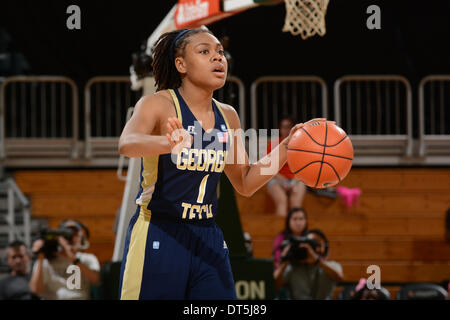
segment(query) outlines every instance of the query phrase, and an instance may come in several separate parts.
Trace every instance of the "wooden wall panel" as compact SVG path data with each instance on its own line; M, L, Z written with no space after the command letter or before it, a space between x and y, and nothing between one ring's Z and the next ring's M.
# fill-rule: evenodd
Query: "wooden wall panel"
M330 252L329 259L339 261L353 261L357 260L366 261L373 261L377 260L386 261L450 261L450 243L440 240L426 240L402 238L379 238L381 239L353 238L349 237L347 238L330 239ZM273 239L259 239L253 241L254 252L254 256L258 258L270 258L272 254Z
M18 185L24 193L29 193L36 194L40 193L49 194L57 194L66 193L84 195L93 193L100 194L122 194L125 182L118 179L116 175L116 170L91 170L19 170L14 173L14 177Z

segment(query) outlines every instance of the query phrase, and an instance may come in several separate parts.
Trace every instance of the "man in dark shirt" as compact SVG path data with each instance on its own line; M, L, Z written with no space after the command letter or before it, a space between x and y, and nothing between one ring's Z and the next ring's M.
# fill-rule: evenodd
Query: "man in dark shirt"
M0 280L0 300L25 300L34 299L35 297L30 291L29 287L30 273L30 255L27 250L26 245L21 241L14 241L8 245L7 256L7 261L11 270L9 275Z

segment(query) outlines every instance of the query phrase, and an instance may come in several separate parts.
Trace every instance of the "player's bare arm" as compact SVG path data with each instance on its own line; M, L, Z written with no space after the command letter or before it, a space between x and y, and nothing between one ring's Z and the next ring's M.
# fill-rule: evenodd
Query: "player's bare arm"
M132 116L125 126L119 140L119 150L120 154L130 157L145 157L162 154L170 153L171 148L166 136L168 130L166 126L169 117L174 117L176 116L170 94L164 90L152 95L146 96L140 99L136 105Z
M257 190L267 183L273 176L275 176L287 161L287 145L292 134L303 126L303 124L298 124L292 128L289 136L285 139L267 155L254 164L250 164L244 145L241 134L234 134L233 139L233 149L227 160L227 164L224 171L235 189L241 194L249 197L254 194ZM221 104L226 115L233 132L237 130L241 129L240 120L234 108L225 104ZM278 163L275 171L271 174L261 174L262 169L271 167L272 161L276 161L278 158Z

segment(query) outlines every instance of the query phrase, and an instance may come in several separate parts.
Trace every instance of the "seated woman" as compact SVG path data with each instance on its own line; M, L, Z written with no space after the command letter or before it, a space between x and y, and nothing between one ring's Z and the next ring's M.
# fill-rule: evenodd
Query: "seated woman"
M333 293L336 286L337 282L341 282L344 278L342 267L338 262L328 260L329 248L329 243L327 238L323 232L318 229L308 230L307 225L306 213L300 207L289 211L285 231L279 234L275 240L274 245L274 272L273 274L278 297L285 297L289 299L302 300L326 300L333 299Z
M278 269L280 265L283 248L283 242L288 239L290 235L297 236L306 236L308 230L307 217L306 211L302 208L298 207L290 210L286 218L285 229L276 236L273 245L273 249L274 269Z
M308 227L307 222L307 217L306 213L303 208L292 208L287 214L285 226L284 230L277 235L274 240L273 245L274 276L277 295L277 298L283 300L290 299L289 291L288 287L283 285L280 281L276 280L280 278L280 274L283 268L282 265L282 259L283 251L287 248L286 244L286 240L291 236L305 236L307 232Z
M285 217L290 208L301 207L306 189L305 185L300 181L296 180L293 173L291 172L287 162L280 170L276 176L267 183L267 191L275 203L276 211L276 215ZM284 116L281 120L279 125L280 131L280 136L278 140L273 140L268 143L267 152L268 153L289 135L291 129L296 123L292 117Z

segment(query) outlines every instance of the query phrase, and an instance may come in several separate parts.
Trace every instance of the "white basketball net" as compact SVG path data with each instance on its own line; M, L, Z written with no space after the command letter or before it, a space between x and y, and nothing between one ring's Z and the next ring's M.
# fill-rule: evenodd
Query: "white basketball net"
M303 40L316 34L322 36L326 33L325 18L327 7L330 0L285 0L286 12L285 24L282 30L284 32L290 32L294 35L300 35Z

